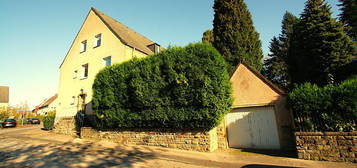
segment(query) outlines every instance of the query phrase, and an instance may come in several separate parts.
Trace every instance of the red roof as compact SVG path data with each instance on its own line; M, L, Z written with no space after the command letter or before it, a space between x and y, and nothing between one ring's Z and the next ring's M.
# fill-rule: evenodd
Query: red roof
M56 101L57 95L57 94L53 96L43 102L39 105L39 108L44 107L50 105L55 99Z

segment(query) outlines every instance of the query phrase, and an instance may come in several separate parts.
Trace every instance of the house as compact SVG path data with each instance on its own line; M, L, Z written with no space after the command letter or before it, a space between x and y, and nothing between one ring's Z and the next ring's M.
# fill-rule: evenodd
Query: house
M57 94L49 98L44 100L40 105L36 106L36 107L33 112L35 112L35 114L40 115L45 115L49 112L51 111L55 111L57 106Z
M240 148L274 149L285 149L294 145L293 143L292 124L292 114L287 105L285 92L272 83L252 67L246 63L242 62L237 67L230 80L232 84L234 101L231 112L226 115L223 125L228 143L229 147Z
M74 117L79 111L87 114L92 114L92 85L97 73L106 66L127 61L134 58L140 58L160 51L160 45L150 40L144 36L138 33L94 8L91 8L72 44L60 67L60 76L58 92L58 103L56 115L56 122L63 118Z
M9 87L7 86L0 86L0 109L2 109L7 110L7 109L9 105L8 102L9 104Z
M97 10L92 7L60 67L60 75L58 95L58 105L57 107L55 132L75 135L78 130L73 126L74 121L74 117L79 111L89 115L93 114L91 101L93 93L92 86L96 74L103 68L114 63L120 63L135 58L140 58L160 51L160 45L135 32L129 28ZM230 80L232 84L234 101L232 110L225 117L221 124L216 128L204 135L210 135L209 147L205 148L211 151L217 148L233 147L240 148L277 149L285 148L291 146L292 138L291 128L292 118L290 110L286 107L286 96L284 92L273 84L248 64L243 62L238 65ZM179 135L174 133L167 133L169 137ZM144 137L140 143L148 143ZM125 141L129 143L131 141L129 136ZM147 136L149 138L154 135L148 133ZM86 134L81 132L81 136ZM164 134L162 139L166 139ZM114 141L119 142L116 138ZM135 130L132 134L136 134Z

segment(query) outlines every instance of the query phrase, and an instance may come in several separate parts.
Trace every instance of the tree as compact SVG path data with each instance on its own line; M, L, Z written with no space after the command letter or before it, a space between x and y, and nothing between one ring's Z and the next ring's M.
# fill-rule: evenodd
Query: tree
M351 62L353 53L355 53L356 49L351 39L344 31L344 26L331 17L330 6L323 0L308 0L305 5L305 8L300 17L300 22L296 25L291 45L291 49L289 53L288 62L289 73L291 78L292 83L300 84L306 82L314 83L321 86L330 83L332 83L338 74L338 70L345 65Z
M340 15L339 14L340 19L345 25L350 27L350 30L348 30L348 35L349 33L350 37L356 41L357 41L357 0L339 0L340 2L341 3L337 6L340 6L341 11L342 11Z
M202 42L205 43L212 44L214 40L213 38L213 34L212 30L207 30L203 33Z
M246 5L243 0L215 0L213 8L215 13L214 15L213 28L213 38L214 36L213 46L222 54L229 65L229 73L232 74L235 69L236 65L241 61L247 62L254 67L259 71L262 69L262 60L263 56L261 46L261 42L259 39L259 34L255 30L251 16L250 12L248 10Z
M263 71L262 73L269 79L273 82L277 84L282 88L287 89L290 84L288 73L287 61L288 53L290 47L291 37L293 33L293 29L294 25L298 22L298 18L292 14L287 11L284 15L282 23L282 29L281 33L279 37L275 37L271 40L269 50L270 48L270 53L268 58L264 61Z

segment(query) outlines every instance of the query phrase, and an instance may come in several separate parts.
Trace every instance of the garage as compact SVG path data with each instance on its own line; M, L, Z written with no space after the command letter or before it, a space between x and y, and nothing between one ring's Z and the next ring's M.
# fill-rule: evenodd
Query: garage
M218 129L219 137L219 146L223 148L229 147L234 148L280 150L295 149L293 130L292 114L287 103L287 98L286 93L267 79L255 69L245 62L241 62L236 68L230 79L232 86L232 94L233 98L232 109L225 117Z
M276 119L275 115L274 106L262 106L260 107L253 107L237 108L233 109L230 113L228 113L225 120L227 128L228 136L228 141L229 147L238 148L266 149L280 149L280 145L278 132Z

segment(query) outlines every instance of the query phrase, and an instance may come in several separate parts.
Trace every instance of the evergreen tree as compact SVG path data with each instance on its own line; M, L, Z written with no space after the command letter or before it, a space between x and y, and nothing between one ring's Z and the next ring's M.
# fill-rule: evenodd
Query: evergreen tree
M337 5L340 6L341 13L339 16L340 20L344 23L346 27L347 33L355 42L355 46L357 46L357 0L339 0L341 4ZM336 80L341 81L350 77L356 75L357 75L357 56L355 52L353 59L353 62L350 63L343 67L339 70L339 78Z
M205 43L212 44L214 40L213 38L213 34L212 30L207 30L203 33L202 42Z
M252 21L250 12L248 10L246 5L243 0L215 0L213 8L215 13L214 17L213 26L213 33L214 39L213 46L222 54L229 65L229 73L232 74L236 66L240 61L244 61L255 67L259 72L262 68L262 58L263 56L261 48L261 42L259 39L259 34L256 32Z
M340 5L342 13L339 16L341 21L345 24L350 27L350 30L348 30L348 35L349 33L350 37L354 39L354 41L357 41L357 0L339 0L340 2L339 7Z
M288 64L289 72L292 82L298 84L306 82L309 82L317 84L321 86L333 82L333 81L338 73L338 69L351 62L353 53L356 51L352 41L350 37L345 34L343 25L331 17L330 6L323 0L308 0L305 5L305 8L301 15L300 21L294 29L295 29L291 45L291 48L288 59Z
M290 84L288 73L287 63L288 51L290 49L290 45L291 37L293 33L293 29L294 25L298 22L298 18L296 17L292 14L288 12L287 11L284 15L282 23L282 29L281 34L277 37L273 37L272 41L270 43L270 48L269 46L270 52L269 56L265 61L264 59L263 74L264 75L273 82L277 84L282 88L287 89Z

